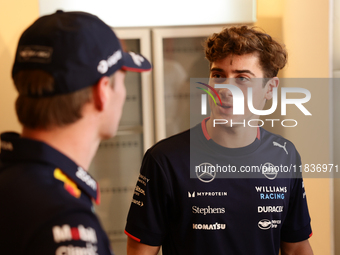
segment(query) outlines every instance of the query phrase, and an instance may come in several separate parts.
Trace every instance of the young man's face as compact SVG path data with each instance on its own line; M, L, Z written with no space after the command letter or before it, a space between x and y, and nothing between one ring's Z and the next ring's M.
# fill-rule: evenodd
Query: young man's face
M113 79L113 88L110 87L110 92L109 101L107 109L106 126L104 131L105 133L103 137L108 138L112 137L116 135L121 117L126 96L126 90L124 82L125 78L125 71L119 70L115 72L115 73L111 79Z
M215 87L215 84L230 84L236 86L243 92L244 98L244 115L233 115L233 95L229 89L216 89L222 101L222 106L216 96L215 98L217 106L209 96L209 103L211 111L211 119L224 119L228 120L227 126L230 126L231 119L233 123L238 122L243 123L244 119L247 127L248 120L259 118L249 111L247 100L248 98L248 87L252 87L253 107L258 110L262 110L265 104L266 100L271 98L271 94L268 94L268 88L270 87L268 83L263 87L263 72L259 64L259 60L257 54L246 54L244 55L230 55L223 59L213 62L210 69L210 78L216 78L214 79L210 79L210 86ZM251 125L257 125L253 121ZM237 126L234 123L233 126Z

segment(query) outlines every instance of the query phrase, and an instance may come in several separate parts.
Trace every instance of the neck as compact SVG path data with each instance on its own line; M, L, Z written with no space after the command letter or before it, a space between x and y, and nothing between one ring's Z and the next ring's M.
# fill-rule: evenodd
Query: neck
M213 122L211 117L206 123L207 132L214 142L224 147L231 148L238 148L247 146L254 142L256 138L257 134L257 127L241 126L237 126L229 127L225 125L217 125L213 128Z
M22 137L28 138L41 141L45 143L67 156L77 164L87 170L89 168L91 161L95 154L100 143L100 139L93 128L93 125L85 125L87 124L84 120L80 120L75 123L68 125L64 127L55 127L47 130L45 129L33 129L23 128Z

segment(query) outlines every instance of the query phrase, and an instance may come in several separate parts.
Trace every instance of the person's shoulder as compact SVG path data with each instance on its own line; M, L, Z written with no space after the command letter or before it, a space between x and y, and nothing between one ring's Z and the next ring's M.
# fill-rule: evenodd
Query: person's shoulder
M276 147L280 147L280 148L292 151L297 151L297 150L293 142L286 138L278 134L273 133L263 128L260 128L261 132L260 131L262 144L269 144L272 146Z
M72 193L71 190L79 190L77 194L81 194L81 191L77 188L76 184L63 173L62 170L51 165L44 164L37 162L23 162L7 166L0 174L0 189L2 193L8 195L6 199L9 203L13 204L14 201L20 201L20 203L14 203L16 207L28 208L39 205L41 207L41 211L50 210L50 208L59 208L74 207L78 203L74 203L74 196L77 192Z
M158 142L154 145L148 150L148 153L154 156L165 155L169 155L182 153L187 151L188 153L190 150L190 129L187 130L182 132L164 139Z

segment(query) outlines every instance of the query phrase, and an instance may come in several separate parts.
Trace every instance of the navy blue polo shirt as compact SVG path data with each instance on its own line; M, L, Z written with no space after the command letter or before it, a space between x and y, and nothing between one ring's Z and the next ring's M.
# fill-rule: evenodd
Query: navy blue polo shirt
M162 245L163 255L184 254L204 255L209 254L235 254L242 255L257 254L262 255L279 253L280 241L291 242L298 242L308 239L312 233L310 223L310 218L301 174L295 172L287 173L263 171L264 167L300 165L300 157L293 144L286 139L260 128L254 142L246 147L233 149L220 146L211 139L207 133L204 121L192 129L164 140L160 142L147 151L144 157L127 220L125 233L136 241L153 246ZM239 174L212 171L200 172L195 170L208 169L207 165L223 168L229 166L234 167ZM251 166L260 166L261 171L250 173L242 173L247 169L251 169Z
M111 254L109 241L94 212L92 200L99 202L99 192L97 182L81 167L60 152L42 142L21 137L15 133L2 133L1 138L0 169L0 193L1 197L0 224L0 246L1 254L31 255L35 254L54 254L58 255L73 254L91 254L106 255Z

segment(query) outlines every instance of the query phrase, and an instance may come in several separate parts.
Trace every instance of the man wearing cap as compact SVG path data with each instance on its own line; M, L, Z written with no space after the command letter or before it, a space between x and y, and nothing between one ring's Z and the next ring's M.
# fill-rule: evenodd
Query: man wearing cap
M59 12L39 18L22 35L19 42L12 72L12 76L19 95L16 102L16 111L23 128L21 135L11 132L1 134L0 177L1 210L0 215L0 254L99 254L112 254L108 238L104 232L93 209L92 200L99 204L100 198L97 182L88 174L87 170L101 140L115 136L121 115L126 93L124 82L125 71L133 71L140 72L150 70L152 65L139 54L123 52L119 40L109 26L93 15L81 12Z

